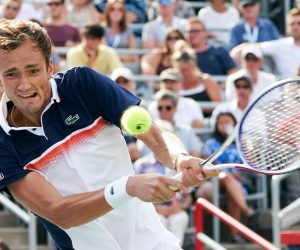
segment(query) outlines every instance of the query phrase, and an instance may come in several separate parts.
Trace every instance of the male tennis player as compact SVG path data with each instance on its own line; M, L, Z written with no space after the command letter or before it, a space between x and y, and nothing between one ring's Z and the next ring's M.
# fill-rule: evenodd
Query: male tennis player
M189 186L196 185L210 175L216 175L215 171L203 173L199 167L200 159L185 155L186 151L176 137L161 130L153 124L149 132L138 137L151 148L161 163L184 173L182 182L156 174L134 175L126 145L120 129L120 117L123 111L131 105L138 105L140 100L108 78L88 68L80 67L53 76L53 66L50 60L51 43L46 31L36 23L18 20L0 20L0 81L5 91L1 100L0 121L0 188L8 191L21 203L35 213L50 233L57 249L96 250L154 250L171 250L180 249L173 236L160 224L152 204L147 202L163 202L175 196L175 192L169 186L175 186L181 190Z

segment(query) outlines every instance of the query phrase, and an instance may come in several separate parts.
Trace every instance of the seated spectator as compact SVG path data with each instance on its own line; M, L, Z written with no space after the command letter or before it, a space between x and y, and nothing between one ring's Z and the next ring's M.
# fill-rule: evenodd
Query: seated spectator
M93 0L70 0L67 6L67 19L69 23L73 25L77 28L80 29L87 25L93 24L95 23L99 23L100 19L100 15L99 14L94 7L93 2Z
M147 75L159 75L164 70L172 67L172 56L174 49L174 44L179 40L184 40L184 36L181 32L181 31L175 28L171 27L169 27L166 32L165 42L163 47L158 49L153 49L153 50L150 54L146 54L142 57L141 62L141 66L142 74Z
M192 202L192 198L190 193L177 193L177 194L174 198L167 202L163 203L156 203L155 208L158 214L163 225L179 239L179 243L182 247L183 244L185 232L187 228L189 220L188 214L185 210L190 206ZM152 173L158 173L171 176L176 174L176 172L167 168L160 163L154 156L155 155L151 152L146 155L138 160L134 164L134 169L135 173L139 174Z
M144 0L125 0L122 2L124 2L126 10L126 21L129 23L145 23L147 20L146 8ZM95 7L98 12L102 14L104 11L106 3L110 1L104 0L97 0L95 4Z
M142 36L143 46L145 49L158 48L163 46L165 40L167 28L171 26L178 29L184 33L185 24L185 20L177 17L173 14L176 8L176 0L159 0L158 11L159 15L156 19L145 24L142 32Z
M202 111L197 102L190 98L179 96L174 117L175 124L180 124L190 126L196 128L200 128L204 126L204 119ZM181 87L181 76L178 70L170 68L163 71L160 75L160 89L167 89L172 91L179 94ZM152 101L148 106L149 113L151 114L153 120L158 119L159 115L157 108L157 101Z
M238 10L234 7L230 6L226 4L226 0L209 0L210 5L204 7L199 10L198 15L199 19L203 22L206 28L209 32L209 38L213 38L212 39L222 43L225 47L228 46L228 48L230 43L231 29L240 21L240 16Z
M237 97L234 100L220 104L214 109L210 119L210 123L211 127L215 126L216 117L221 113L229 112L234 115L235 119L239 122L241 118L250 101L251 95L253 92L253 85L251 80L247 74L243 72L239 72L239 74L234 74L235 79L232 77L234 87L235 88L231 90L236 93L233 94Z
M126 10L123 1L117 0L109 0L105 7L104 15L105 21L105 36L106 44L111 47L116 48L136 48L136 41L132 31L128 28L126 18ZM139 58L135 55L125 55L121 54L120 57L123 62L137 62Z
M233 27L231 34L231 48L236 46L245 42L254 43L273 40L279 39L280 37L278 30L271 20L264 18L259 17L260 8L260 4L258 0L241 0L240 3L240 10L242 15L244 19L240 23Z
M188 19L186 24L187 40L196 53L196 60L198 66L202 72L207 73L213 75L228 75L232 73L236 70L236 66L233 60L230 56L228 52L224 47L218 45L210 46L207 42L208 33L202 21L195 17L193 17Z
M191 156L199 157L201 149L201 143L196 135L190 128L190 127L183 124L179 124L175 122L175 114L177 110L178 100L178 94L175 93L169 90L164 89L159 91L155 94L154 100L157 102L157 111L159 115L159 120L155 120L155 123L160 123L161 120L166 121L172 124L174 134L178 136ZM138 140L138 147L140 152L142 156L146 154L151 151L144 145Z
M78 45L70 49L67 53L67 65L69 69L76 66L88 66L104 74L110 75L114 69L118 68L122 66L120 59L116 52L111 48L106 45L102 44L101 45L104 34L104 28L97 24L85 26L82 32L82 42Z
M241 63L242 69L235 73L227 77L225 90L226 100L229 101L236 99L236 94L234 85L233 80L237 78L238 76L243 75L248 75L251 80L253 87L253 92L251 96L251 99L255 98L262 90L269 86L277 81L276 77L272 74L260 70L263 64L263 55L261 49L257 45L249 44L250 45L244 48L241 54L241 58L242 62Z
M43 17L44 12L42 8L36 8L34 4L34 2L26 1L22 0L18 0L21 6L20 10L16 18L19 19L29 20L33 18L34 18L40 21L44 18Z
M195 16L195 12L194 8L186 3L186 1L179 0L175 0L176 2L176 6L175 13L174 11L175 16L182 18L188 18L192 16ZM157 11L158 9L158 1L152 1L149 4L148 8L147 6L147 13L148 19L149 21L155 19L158 15Z
M80 34L77 28L73 26L66 20L65 11L65 0L49 0L47 3L47 7L48 17L45 22L44 26L48 33L52 41L54 46L59 47L63 47L67 46L70 47L80 42Z
M194 99L196 101L207 101L218 102L222 101L221 89L214 79L208 74L203 73L198 67L196 61L196 56L194 50L188 46L188 44L184 41L179 41L175 45L174 52L172 57L174 65L180 72L182 77L182 90L179 91L180 95ZM211 115L212 109L208 108L209 109L203 109L204 116L207 117Z
M248 191L243 185L244 179L239 170L235 169L228 169L219 173L219 178L221 189L225 188L228 214L240 222L242 213L248 218L253 214L253 210L247 205L244 193ZM213 138L207 140L202 153L204 157L208 157L219 148L229 135L236 124L236 121L234 117L231 113L219 113L216 119L216 121ZM214 163L216 164L229 163L242 163L237 150L235 143L232 143L218 158ZM206 182L197 190L196 195L198 197L203 197L210 200L212 199L213 192L213 187L211 182ZM244 240L235 229L231 228L230 231L232 242L240 243L244 243Z
M21 2L18 0L4 0L1 7L1 18L9 19L11 20L16 18L21 8Z
M277 40L269 41L257 44L261 48L264 55L269 56L273 59L276 69L276 73L283 77L294 77L297 73L299 65L300 59L300 9L294 8L287 13L286 20L287 30L290 35L289 37L281 38ZM249 44L245 43L233 48L231 52L231 56L237 60L240 56L241 51Z

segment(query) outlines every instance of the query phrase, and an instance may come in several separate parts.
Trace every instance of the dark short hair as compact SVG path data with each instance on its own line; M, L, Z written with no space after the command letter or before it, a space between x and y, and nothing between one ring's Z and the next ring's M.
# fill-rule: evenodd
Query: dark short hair
M105 32L103 27L101 25L97 24L90 24L85 26L84 25L82 32L83 36L98 39L102 39L104 35Z
M238 82L240 81L244 81L247 85L247 86L252 87L252 82L250 78L246 76L241 76L237 78L233 81L235 87L236 87Z
M9 52L14 50L29 40L31 40L37 47L41 51L45 58L47 65L50 61L51 53L52 49L52 45L51 40L47 33L45 29L38 24L34 22L17 19L12 20L2 19L0 22L0 51L4 51Z

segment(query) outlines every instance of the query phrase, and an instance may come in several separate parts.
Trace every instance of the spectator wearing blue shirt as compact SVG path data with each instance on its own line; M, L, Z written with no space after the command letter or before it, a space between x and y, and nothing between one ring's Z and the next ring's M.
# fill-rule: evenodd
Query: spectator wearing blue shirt
M203 22L196 17L188 18L186 25L187 39L191 47L195 50L196 54L196 59L198 67L200 68L202 72L207 73L213 75L228 75L236 71L236 66L233 60L230 56L228 52L224 47L218 45L210 46L207 42L208 33Z
M236 46L245 42L253 43L274 40L279 39L280 35L278 30L271 20L264 18L259 17L260 8L260 4L258 0L244 0L240 2L240 10L243 16L243 20L235 26L233 28L231 34L231 39L230 43L232 48Z

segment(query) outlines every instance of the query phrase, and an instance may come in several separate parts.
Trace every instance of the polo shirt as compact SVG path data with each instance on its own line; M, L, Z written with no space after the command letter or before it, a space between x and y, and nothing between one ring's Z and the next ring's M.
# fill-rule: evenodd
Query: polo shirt
M56 75L50 80L53 96L41 115L41 127L25 127L15 128L9 126L6 119L8 112L12 107L12 103L4 93L1 101L0 122L0 172L2 177L0 183L0 190L22 178L32 171L38 172L54 186L62 196L98 190L115 180L134 173L126 144L120 128L120 117L123 111L130 106L139 104L141 100L119 86L109 78L91 69L84 67L78 67ZM42 218L38 217L50 233L57 249L96 250L102 249L109 250L126 250L153 249L168 233L160 223L152 204L133 198L128 202L91 222L67 229L60 228Z

